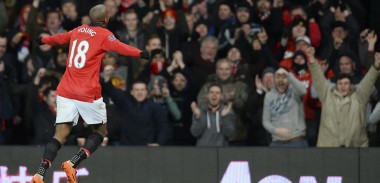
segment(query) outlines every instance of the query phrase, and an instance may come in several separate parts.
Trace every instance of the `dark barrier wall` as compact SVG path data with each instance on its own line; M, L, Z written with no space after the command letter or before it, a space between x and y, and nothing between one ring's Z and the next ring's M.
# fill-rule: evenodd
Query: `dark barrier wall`
M370 148L368 149L360 149L360 182L364 183L368 182L369 183L380 183L380 150L379 148L373 149L375 148Z
M217 182L217 148L150 148L140 147L133 148L121 147L105 148L100 148L92 155L90 159L83 161L82 166L78 168L81 173L87 170L89 175L78 176L79 183L179 183L183 182L200 183L204 182L210 183ZM28 175L33 175L37 170L43 150L43 148L23 147L0 147L0 166L8 166L8 176L19 174L19 166L26 166ZM59 153L57 158L51 169L50 168L45 179L45 183L58 183L53 180L54 170L56 174L62 173L59 168L60 163L70 158L77 152L78 148L70 147L63 147ZM64 176L59 183L66 183ZM0 179L4 178L0 170ZM4 183L1 179L0 183Z
M330 176L330 183L359 183L375 183L380 182L380 149L338 149L316 148L293 149L273 148L230 148L162 147L157 148L139 147L107 147L99 149L90 159L84 161L78 169L78 177L79 183L206 183L216 183L222 181L232 182L234 177L239 181L243 174L250 176L252 182L272 182L279 177L284 180L290 181L277 181L283 183L291 182L298 183L308 179L310 183L326 183ZM0 183L14 183L18 182L27 183L36 171L44 148L25 146L21 147L13 146L0 146ZM79 149L75 147L64 147L59 153L55 162L45 178L45 183L64 183L66 179L64 174L59 168L60 163L70 158ZM245 163L249 166L238 169L234 169L232 179L222 179L231 175L231 170L225 175L227 169L235 163Z
M281 148L221 148L219 151L219 168L218 177L220 181L226 168L231 161L238 160L243 160L248 161L251 175L252 182L258 182L266 177L268 178L272 175L280 175L290 180L291 182L296 183L300 182L300 178L308 176L315 177L315 180L319 183L326 183L327 178L334 176L342 177L342 183L359 183L359 164L358 149L333 149L311 148L301 148L297 149Z

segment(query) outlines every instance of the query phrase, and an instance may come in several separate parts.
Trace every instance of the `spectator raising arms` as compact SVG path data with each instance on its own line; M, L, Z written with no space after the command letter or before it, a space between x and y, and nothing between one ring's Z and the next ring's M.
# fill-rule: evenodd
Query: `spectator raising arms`
M354 86L352 75L346 73L342 73L337 77L336 86L337 87L331 88L314 56L315 52L315 48L311 47L307 49L307 54L309 58L309 66L314 82L314 86L317 92L319 99L322 104L322 110L321 121L317 145L319 147L368 147L368 139L366 131L366 124L365 111L367 103L372 92L372 88L380 72L380 53L376 53L375 58L375 62L363 79L357 87Z

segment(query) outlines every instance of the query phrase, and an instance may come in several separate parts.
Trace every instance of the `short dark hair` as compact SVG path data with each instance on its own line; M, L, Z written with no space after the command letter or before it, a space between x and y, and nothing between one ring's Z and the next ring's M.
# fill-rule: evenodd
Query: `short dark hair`
M152 39L159 39L161 41L160 37L156 34L153 34L149 36L145 41L145 46L147 46L150 42Z
M47 9L44 15L45 17L45 21L47 21L48 15L52 13L54 13L58 14L59 19L62 21L64 20L62 19L64 19L62 14L59 8L49 8L51 7L47 8Z
M345 73L340 73L336 78L336 82L338 82L338 81L346 78L351 82L349 83L353 84L353 76L351 74Z
M207 90L207 94L209 92L212 87L216 87L220 88L222 94L223 92L223 90L222 85L221 85L218 83L212 83L208 86Z
M50 93L52 91L56 91L56 88L52 87L49 87L44 90L43 89L43 94L46 98Z
M121 14L123 15L121 16L126 16L128 14L136 14L139 19L138 14L134 9L129 9Z
M140 80L136 80L138 81L134 81L131 86L130 90L132 90L134 85L139 84L144 84L147 88L147 83L144 82Z

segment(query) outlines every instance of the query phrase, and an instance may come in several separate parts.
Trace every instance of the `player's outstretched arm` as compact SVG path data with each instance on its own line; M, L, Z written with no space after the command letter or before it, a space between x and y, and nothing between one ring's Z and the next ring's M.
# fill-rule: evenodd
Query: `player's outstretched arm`
M150 58L150 54L147 52L134 47L123 43L114 37L114 35L109 35L104 41L102 45L102 48L107 51L112 51L122 55L127 56L137 57L149 60Z
M68 44L70 41L70 33L72 32L67 32L65 33L57 34L53 36L41 37L36 38L35 42L39 45L47 44L53 46L57 45L61 45Z

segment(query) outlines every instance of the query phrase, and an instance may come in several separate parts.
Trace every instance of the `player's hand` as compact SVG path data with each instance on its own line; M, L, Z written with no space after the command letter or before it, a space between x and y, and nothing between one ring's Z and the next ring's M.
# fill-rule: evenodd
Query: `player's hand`
M141 51L143 52L140 52L140 57L147 60L150 60L150 56L149 52L145 51Z
M40 35L39 37L35 39L35 43L38 45L42 45L45 43L42 42L42 38Z

